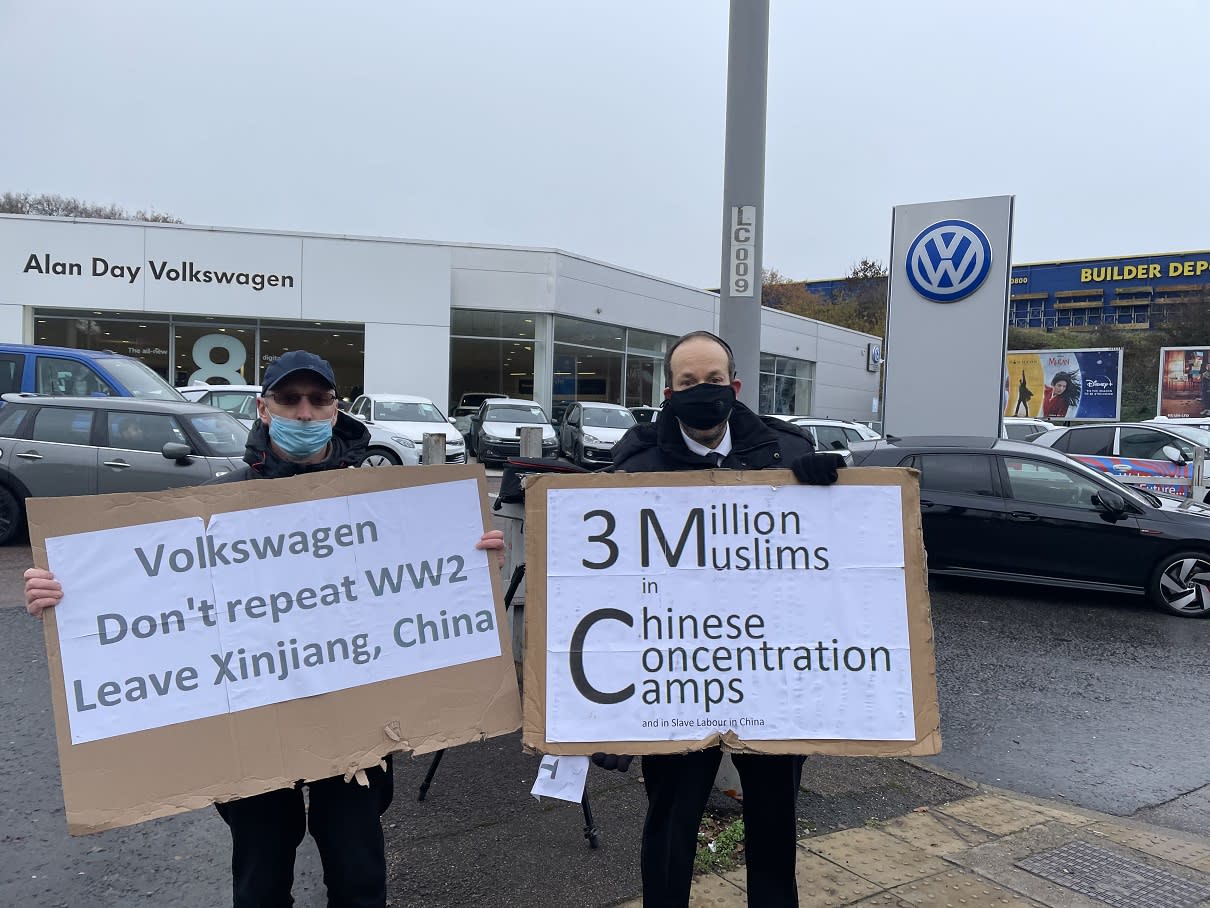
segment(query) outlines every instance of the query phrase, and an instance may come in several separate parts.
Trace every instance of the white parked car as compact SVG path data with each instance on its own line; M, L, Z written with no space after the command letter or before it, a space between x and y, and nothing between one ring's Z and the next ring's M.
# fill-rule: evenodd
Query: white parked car
M1054 424L1042 419L1022 417L1003 417L1001 438L1024 441L1031 440L1041 434L1055 428Z
M810 433L819 450L848 450L853 441L876 440L882 437L877 432L865 425L849 420L807 416L775 415L775 417L789 422Z
M423 442L425 434L439 434L445 437L445 463L467 463L466 444L461 434L430 399L412 395L371 393L359 396L350 407L350 415L364 422L375 436L385 433L395 444L416 451L417 463L423 462ZM390 460L386 451L375 455Z
M229 413L250 427L257 417L256 401L261 391L261 385L235 385L217 384L215 385L196 385L178 389L181 394L188 400L212 406Z

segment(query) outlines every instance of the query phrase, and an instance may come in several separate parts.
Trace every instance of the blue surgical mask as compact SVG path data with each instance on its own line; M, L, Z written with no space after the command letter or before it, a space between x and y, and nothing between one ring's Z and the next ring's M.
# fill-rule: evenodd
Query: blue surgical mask
M283 451L292 457L307 458L321 451L331 439L333 426L330 420L303 421L272 415L268 431L270 439Z

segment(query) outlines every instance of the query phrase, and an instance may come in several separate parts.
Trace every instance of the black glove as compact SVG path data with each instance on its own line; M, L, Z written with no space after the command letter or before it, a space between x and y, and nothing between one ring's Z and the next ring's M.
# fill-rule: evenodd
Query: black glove
M796 477L801 483L813 485L827 485L835 483L838 477L837 470L846 466L842 455L826 452L817 452L803 455L791 463L790 467Z
M621 772L627 772L634 758L632 755L616 755L599 752L592 754L591 759L592 763L604 769Z

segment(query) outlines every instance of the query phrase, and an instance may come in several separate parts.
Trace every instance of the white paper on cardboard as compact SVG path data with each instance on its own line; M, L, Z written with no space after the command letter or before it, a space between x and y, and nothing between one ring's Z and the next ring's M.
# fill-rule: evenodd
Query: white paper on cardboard
M329 692L497 656L501 654L486 553L474 549L482 520L477 481L471 479L216 514L208 526L198 517L49 538L46 542L49 566L64 586L64 599L57 611L72 744L76 744Z
M541 760L537 776L531 794L539 800L543 796L551 797L575 803L582 802L590 760L585 756L566 756L544 755Z
M897 486L764 486L613 488L606 497L591 489L550 489L547 500L547 652L546 739L552 742L696 740L729 730L748 740L835 739L910 741L916 740L904 557L901 491Z

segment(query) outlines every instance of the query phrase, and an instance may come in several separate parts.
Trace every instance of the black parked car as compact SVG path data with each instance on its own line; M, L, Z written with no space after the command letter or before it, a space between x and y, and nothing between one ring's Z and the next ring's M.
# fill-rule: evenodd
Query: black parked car
M541 429L541 457L557 456L558 446L556 432L541 407L532 401L520 399L492 398L484 401L471 419L470 434L467 439L473 453L484 466L495 465L520 454L520 430L524 427L537 427Z
M853 461L862 466L907 466L920 470L922 522L929 571L933 573L1132 593L1144 593L1158 606L1183 617L1206 617L1210 612L1210 508L1188 500L1130 488L1061 453L1029 443L984 438L922 437L853 444Z

